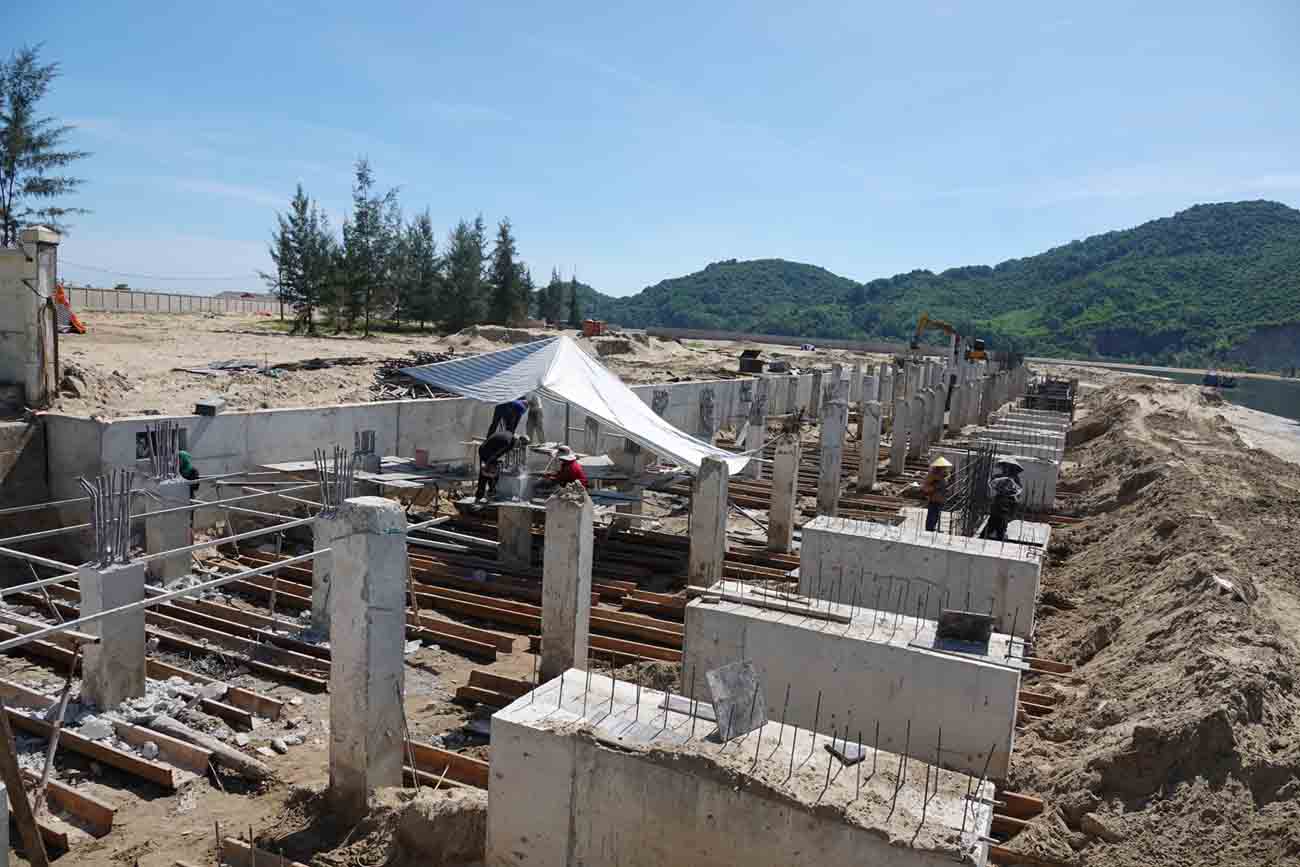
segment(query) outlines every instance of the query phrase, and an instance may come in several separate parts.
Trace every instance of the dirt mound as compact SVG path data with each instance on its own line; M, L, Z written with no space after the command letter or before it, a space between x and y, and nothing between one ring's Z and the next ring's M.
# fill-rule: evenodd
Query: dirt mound
M433 864L451 867L476 867L482 863L486 842L487 792L468 788L421 789L418 793L409 789L382 789L375 794L368 815L354 826L335 816L325 791L301 786L288 798L283 813L270 824L276 830L257 839L258 847L316 867L355 867L359 864L404 867Z
M1300 585L1295 570L1300 560L1300 468L1260 451L1243 451L1240 441L1193 386L1126 384L1084 399L1091 436L1067 456L1078 465L1065 476L1068 489L1079 492L1083 522L1053 534L1036 642L1036 655L1075 662L1078 682L1037 683L1034 688L1053 688L1060 701L1054 714L1032 722L1018 740L1010 787L1041 794L1058 807L1084 864L1280 864L1300 856L1300 706L1293 690L1300 671Z
M514 344L527 343L549 336L555 336L555 333L536 332L526 329L509 327L497 325L472 325L451 336L454 343L458 337L469 343L475 340L484 340L492 343L505 344Z

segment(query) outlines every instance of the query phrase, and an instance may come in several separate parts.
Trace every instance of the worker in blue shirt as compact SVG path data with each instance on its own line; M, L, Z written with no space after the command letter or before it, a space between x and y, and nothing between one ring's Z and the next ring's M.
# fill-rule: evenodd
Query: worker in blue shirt
M496 405L490 427L487 434L490 437L500 428L513 435L519 423L527 409L527 403L524 397Z

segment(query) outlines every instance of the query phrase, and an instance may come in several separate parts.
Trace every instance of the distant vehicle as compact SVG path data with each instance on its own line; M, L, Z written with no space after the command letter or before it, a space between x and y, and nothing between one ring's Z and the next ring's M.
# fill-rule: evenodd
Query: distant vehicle
M118 291L129 291L130 289L129 285L125 283L117 283L113 288Z
M952 340L953 353L955 359L963 346L963 339L954 326L944 321L932 318L926 312L922 312L919 319L913 336L910 342L910 348L915 356L921 348L921 338L927 330L940 330L946 333ZM965 360L970 361L983 361L988 359L985 341L980 338L972 338L965 344Z
M1204 374L1203 381L1203 385L1208 387L1225 388L1234 388L1238 385L1236 377L1219 373L1216 369L1211 369Z

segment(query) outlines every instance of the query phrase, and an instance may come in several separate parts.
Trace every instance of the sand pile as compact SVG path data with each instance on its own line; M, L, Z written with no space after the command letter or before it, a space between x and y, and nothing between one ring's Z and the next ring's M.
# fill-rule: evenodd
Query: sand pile
M1075 664L1080 683L1041 681L1033 688L1055 690L1062 698L1055 713L1031 724L1017 744L1011 788L1041 794L1065 821L1061 836L1086 864L1295 864L1300 852L1300 705L1293 691L1300 672L1300 467L1244 447L1231 425L1191 387L1132 380L1087 398L1086 442L1069 455L1078 465L1065 479L1086 521L1054 534L1045 575L1036 653Z

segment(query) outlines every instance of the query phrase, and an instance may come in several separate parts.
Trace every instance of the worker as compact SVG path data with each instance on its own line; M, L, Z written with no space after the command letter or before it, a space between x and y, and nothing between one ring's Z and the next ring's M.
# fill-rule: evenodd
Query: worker
M502 430L491 434L479 447L480 468L475 496L475 501L483 501L488 493L495 493L497 482L500 476L502 458L514 448L527 446L529 439L525 436L514 436L506 431Z
M981 534L981 538L1005 541L1008 526L1017 507L1022 502L1024 489L1019 477L1023 470L1023 466L1013 458L1002 458L995 462L994 471L989 483L989 493L991 500L989 517Z
M489 438L501 428L511 435L515 433L517 426L528 408L525 397L521 397L514 400L505 402L495 406L492 420L488 432Z
M559 486L575 482L579 483L585 488L589 487L588 480L572 448L567 445L562 445L557 449L555 457L559 462L559 467L553 472L545 474L545 480Z
M921 488L927 499L927 508L925 526L926 532L937 532L940 528L941 516L947 496L949 483L949 474L952 464L944 456L939 456L930 464L929 471L922 484Z
M535 393L527 397L527 418L526 429L529 440L540 444L545 441L543 408L540 399Z
M196 482L201 476L193 465L192 456L185 450L179 450L179 468L180 474L183 478L192 482ZM199 485L196 483L190 485L190 496L192 500L197 497Z

